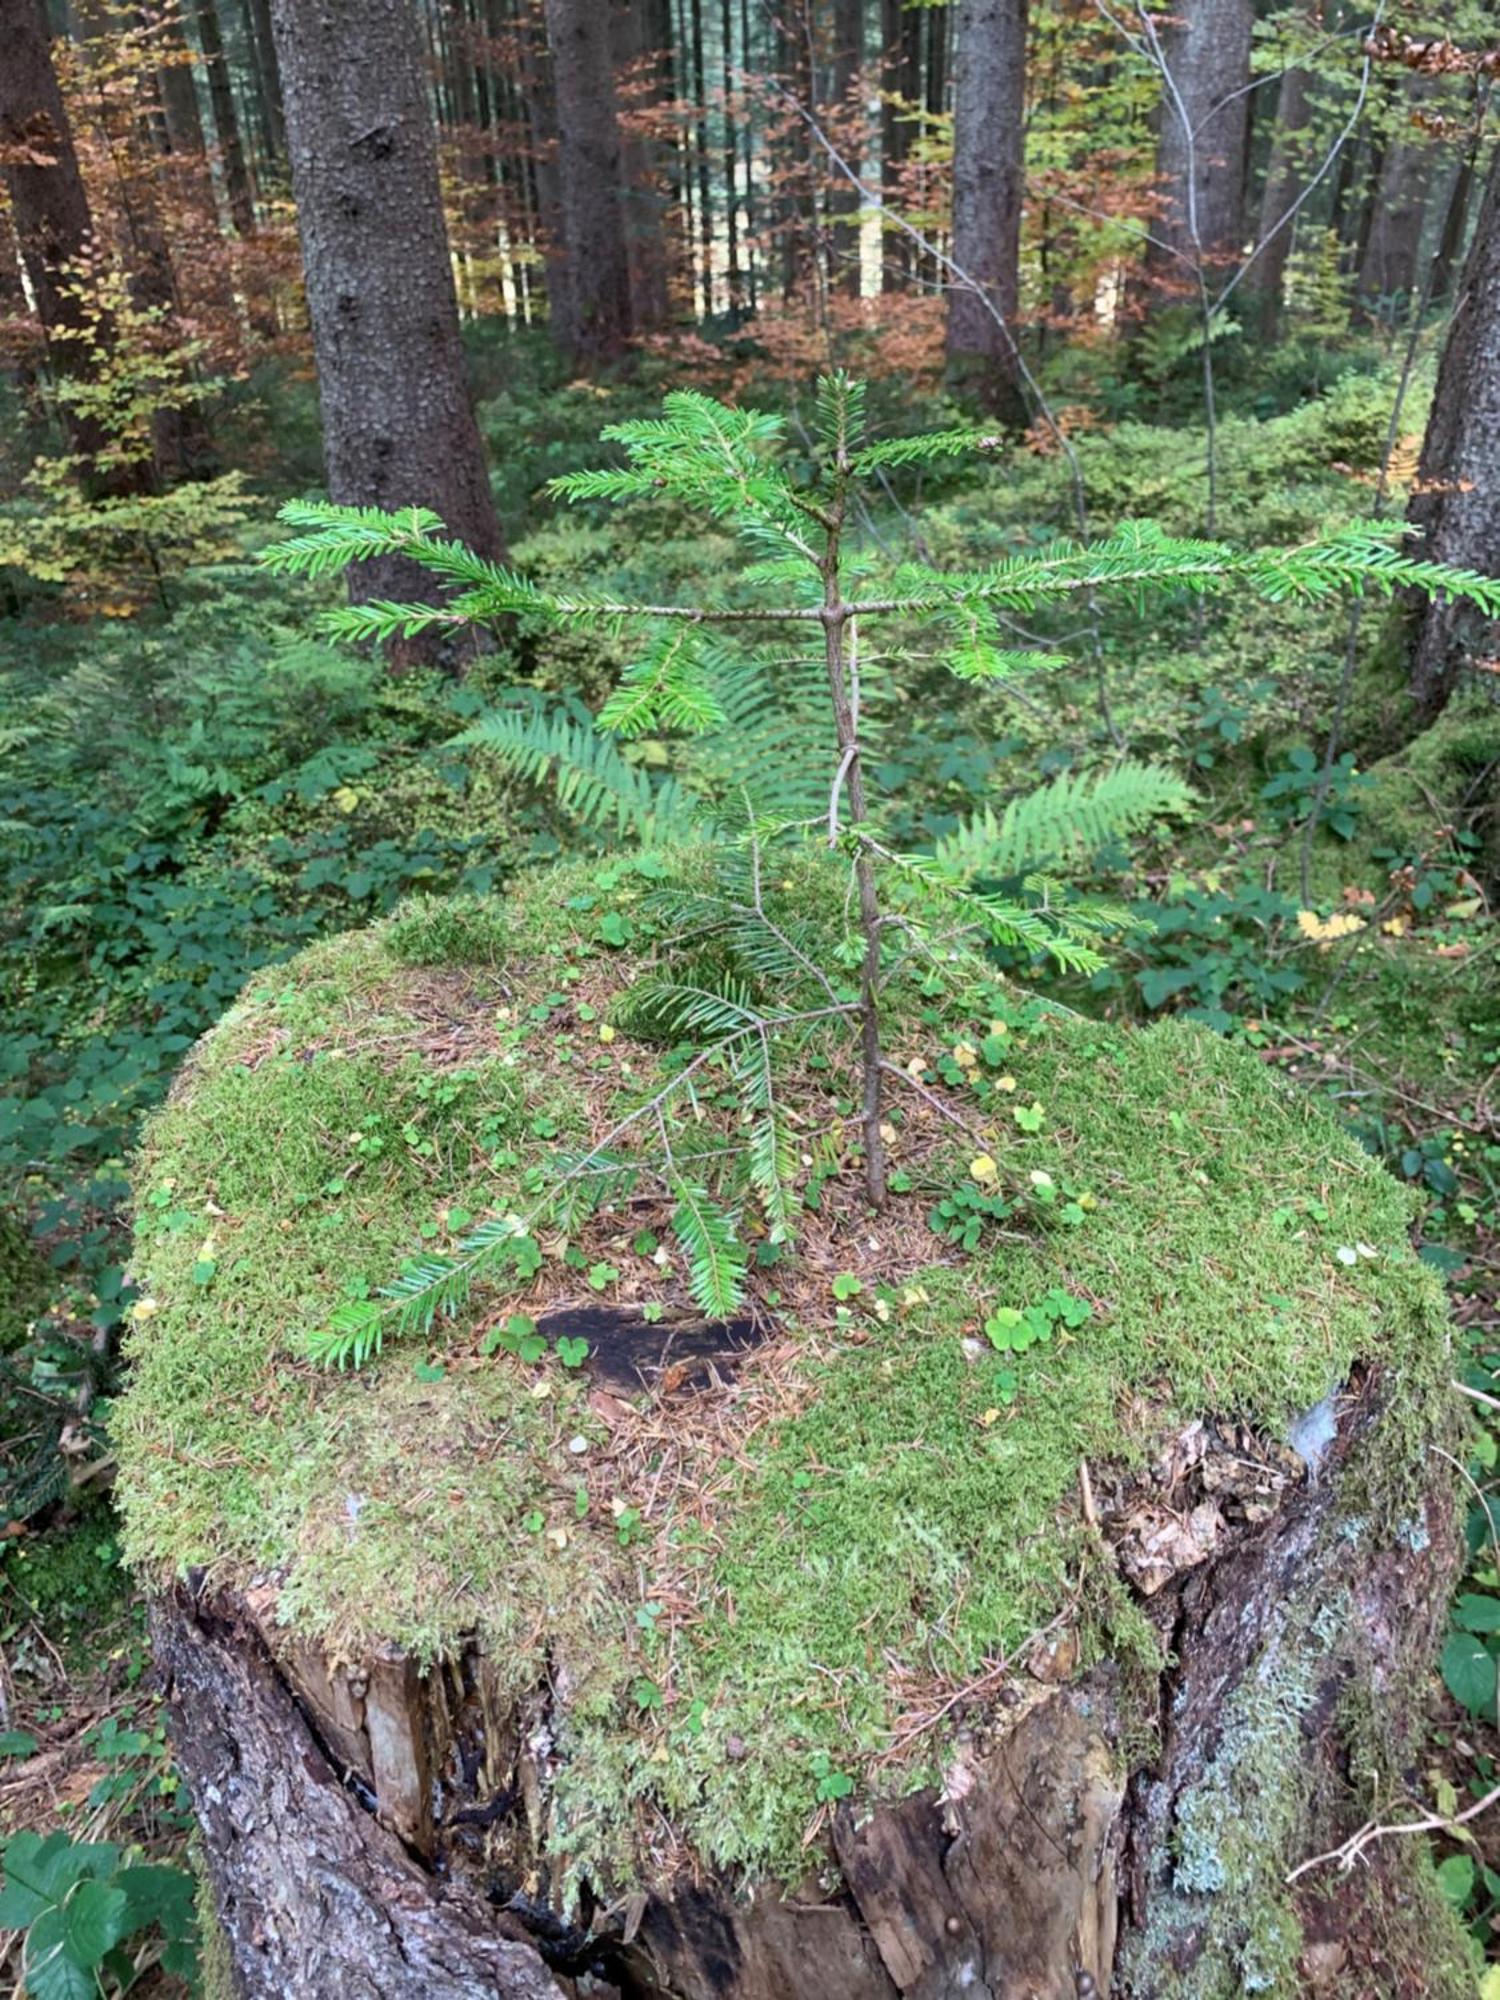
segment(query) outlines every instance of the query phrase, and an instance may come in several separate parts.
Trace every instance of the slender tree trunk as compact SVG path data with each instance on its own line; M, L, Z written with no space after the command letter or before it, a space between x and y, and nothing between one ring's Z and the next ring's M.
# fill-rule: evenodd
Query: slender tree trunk
M1371 315L1394 325L1402 319L1417 282L1418 261L1434 161L1434 145L1412 123L1412 116L1431 95L1433 86L1428 78L1413 75L1405 81L1403 126L1385 150L1370 209L1370 225L1361 252L1357 288L1361 303Z
M621 148L606 13L591 0L545 0L557 106L559 179L563 229L570 274L569 308L558 332L562 347L578 361L595 362L616 358L626 349L631 333L630 278L620 194Z
M627 90L634 119L622 125L622 197L629 269L632 324L638 332L665 325L669 310L668 272L660 147L656 137L642 129L645 120L659 115L666 93L663 87L666 53L655 43L656 11L642 0L616 0L611 21L611 50L618 79Z
M0 159L18 250L47 344L51 367L58 378L91 379L113 340L109 322L93 319L71 283L87 256L92 241L92 219L71 128L54 69L43 0L0 0ZM149 482L150 465L101 469L98 460L108 441L97 423L64 403L63 420L87 482L105 491L131 491Z
M919 55L917 39L920 17L899 0L881 0L882 61L881 184L883 203L896 212L903 206L903 170L911 149L911 125L900 104L916 105L919 81ZM903 290L911 281L914 254L909 239L896 230L882 231L882 290Z
M541 0L526 0L519 23L521 88L525 103L530 140L530 163L545 271L549 322L559 343L573 319L572 278L567 248L561 189L554 65Z
M224 44L216 0L197 0L197 21L199 42L210 86L210 101L229 212L236 232L244 239L254 234L256 222L253 191Z
M863 79L865 56L865 8L862 0L834 0L830 103L841 150L851 168L861 172L863 145ZM857 299L862 289L860 230L855 218L860 208L859 190L841 176L835 177L828 205L833 220L832 239L834 288Z
M1415 494L1408 510L1409 525L1422 536L1421 553L1446 562L1500 576L1500 156L1495 155L1475 234L1464 268L1440 366ZM1500 623L1463 604L1425 599L1410 608L1412 693L1418 717L1425 723L1441 712L1468 663L1500 655Z
M454 536L487 555L502 553L482 446L469 399L440 194L435 142L422 71L421 46L411 0L273 0L272 16L285 92L289 147L317 365L329 490L336 502L393 508L416 504L434 508ZM365 566L352 585L357 597L433 597L433 579L398 558Z
M1017 359L1020 232L1024 177L1024 106L1027 0L962 0L958 16L955 80L953 185L953 261L973 287L954 279L948 302L947 351L950 375L958 386L970 388L997 414L1014 421L1025 416Z
M1248 84L1254 0L1182 0L1167 26L1157 31L1167 74L1163 81L1156 165L1162 211L1152 223L1153 241L1146 258L1148 283L1158 293L1198 296L1200 272L1212 278L1239 257L1243 244L1243 202L1248 125Z
M1283 76L1278 95L1273 141L1261 202L1256 244L1259 253L1245 284L1256 302L1262 338L1269 341L1275 338L1283 297L1286 271L1294 238L1294 223L1284 221L1305 184L1306 173L1302 140L1310 117L1306 71L1293 67Z
M279 164L286 156L286 142L283 92L270 17L269 0L248 0L245 11L247 34L255 60L257 105L263 150L268 163Z
M1474 93L1472 135L1458 162L1450 188L1442 228L1434 258L1429 289L1429 301L1436 303L1447 299L1462 255L1476 169L1485 133L1485 96L1477 80Z
M173 155L201 161L206 149L190 50L182 24L180 7L174 3L154 10L161 23L157 44L165 58L157 72L168 145Z
M724 97L724 141L722 158L725 200L728 307L732 322L737 326L745 314L744 282L741 258L741 227L738 179L739 159L739 137L734 109L736 82L734 58L734 0L721 0L722 77Z
M714 242L712 180L703 21L702 0L690 0L690 53L695 111L694 140L701 264L701 285L704 315L711 316L714 309Z

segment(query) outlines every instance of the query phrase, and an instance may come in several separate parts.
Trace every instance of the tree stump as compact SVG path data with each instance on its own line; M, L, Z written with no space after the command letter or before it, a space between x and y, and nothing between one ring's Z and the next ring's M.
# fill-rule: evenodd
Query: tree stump
M989 993L977 1018L972 985L897 1025L901 1061L931 1055L922 1090L894 1106L893 1163L910 1186L874 1217L833 1145L848 1087L835 1061L783 1086L825 1176L792 1258L768 1261L743 1320L715 1325L691 1310L655 1198L601 1209L548 1251L525 1292L488 1298L355 1375L311 1367L298 1340L335 1301L516 1198L542 1149L607 1124L614 1091L648 1086L660 1052L599 1031L631 956L599 945L603 899L587 870L560 870L503 904L423 907L265 974L194 1056L142 1159L133 1376L116 1421L130 1554L154 1583L153 1633L235 1991L247 1996L621 1995L623 2000L1082 2000L1082 1996L1469 1995L1474 1975L1418 1841L1387 1842L1357 1871L1291 1871L1415 1788L1423 1692L1458 1553L1456 1498L1431 1445L1453 1428L1442 1294L1408 1247L1403 1192L1245 1052L1186 1028L1123 1032ZM935 1232L938 1190L964 1186L971 1146L938 1107L989 1123L1006 1184L1036 1189L968 1250ZM1017 1086L965 1097L970 1056ZM1025 1311L1035 1339L1011 1354L994 1347Z

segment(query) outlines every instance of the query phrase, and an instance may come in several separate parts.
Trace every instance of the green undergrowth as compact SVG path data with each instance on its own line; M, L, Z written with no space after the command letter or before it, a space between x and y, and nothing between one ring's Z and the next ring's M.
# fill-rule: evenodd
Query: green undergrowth
M1145 1461L1193 1416L1229 1415L1281 1436L1363 1357L1382 1366L1413 1430L1449 1363L1441 1288L1408 1248L1409 1197L1305 1095L1277 1083L1248 1051L1185 1024L1123 1031L1017 999L1007 1059L1016 1088L985 1110L994 1162L1007 1183L1072 1191L1075 1220L1013 1216L969 1257L927 1230L934 1174L971 1191L969 1145L931 1144L912 1187L875 1221L849 1201L846 1239L812 1216L823 1262L772 1269L784 1320L772 1384L752 1361L737 1386L685 1406L681 1450L669 1463L617 1409L609 1422L590 1401L590 1368L484 1350L483 1330L548 1298L645 1305L682 1296L641 1217L597 1218L586 1251L550 1239L536 1297L494 1299L355 1376L315 1371L300 1345L333 1305L389 1278L403 1257L450 1245L471 1217L524 1209L527 1171L582 1123L584 1102L638 1087L662 1055L599 1028L651 941L637 873L587 864L523 877L509 900L419 904L378 928L326 941L260 976L189 1062L139 1159L131 1381L114 1419L128 1556L149 1577L205 1567L227 1584L274 1578L282 1621L352 1659L390 1642L432 1661L476 1636L516 1695L545 1681L567 1689L550 1841L574 1873L619 1881L661 1864L660 1815L715 1860L796 1873L810 1815L855 1785L901 1790L932 1779L946 1745L935 1731L893 1756L903 1717L1062 1619L1088 1658L1150 1649L1078 1498L1081 1462L1100 1480ZM954 987L897 1003L891 1048L964 1103L953 1045L974 1032L971 968L955 966ZM994 1352L982 1323L1062 1291L1089 1314L1018 1356ZM1387 1503L1397 1519L1421 1465L1404 1432L1389 1450ZM897 1166L916 1134L920 1098L893 1091ZM843 1109L836 1074L819 1121L837 1136Z

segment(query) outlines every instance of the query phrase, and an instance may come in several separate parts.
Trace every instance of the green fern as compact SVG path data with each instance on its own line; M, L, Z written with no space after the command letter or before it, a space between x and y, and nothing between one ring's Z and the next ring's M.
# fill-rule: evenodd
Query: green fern
M1193 804L1191 791L1175 773L1157 764L1128 761L1100 774L1061 774L1043 787L1010 800L998 814L989 806L961 820L953 832L936 841L933 858L938 868L955 882L1013 877L1046 861L1061 862L1095 852L1113 840L1141 832L1158 819L1185 814Z

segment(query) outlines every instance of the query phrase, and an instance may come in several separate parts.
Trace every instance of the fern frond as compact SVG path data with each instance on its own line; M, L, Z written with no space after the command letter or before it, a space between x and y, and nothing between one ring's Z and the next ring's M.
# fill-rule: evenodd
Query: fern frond
M455 740L491 750L520 775L538 783L551 778L560 807L585 826L595 829L611 825L619 832L644 840L657 837L666 829L685 830L692 822L692 806L682 788L670 779L656 785L645 770L626 761L612 740L599 732L590 719L560 711L543 712L529 707L506 707L489 712Z
M953 882L1017 876L1046 859L1058 863L1097 851L1112 839L1140 831L1159 818L1189 811L1193 796L1181 779L1165 767L1143 762L1126 762L1097 775L1063 773L1044 786L1010 800L999 814L988 806L962 820L956 829L935 843L933 859L938 869Z

